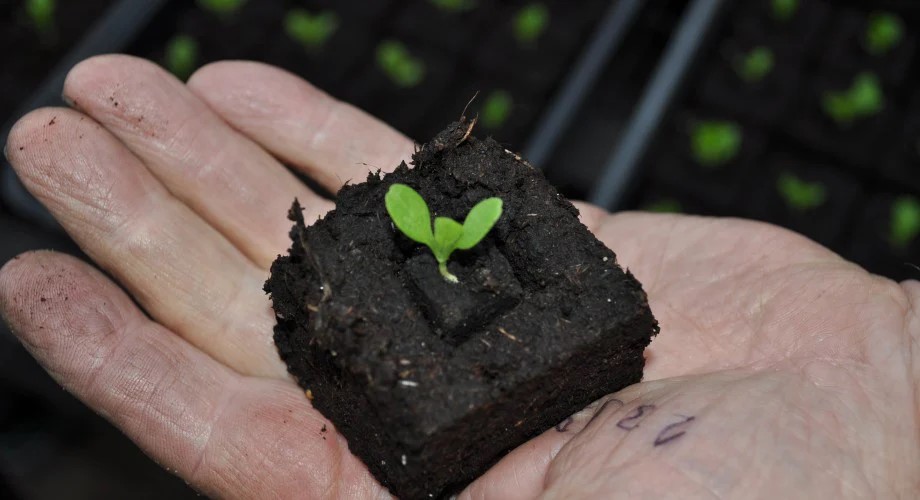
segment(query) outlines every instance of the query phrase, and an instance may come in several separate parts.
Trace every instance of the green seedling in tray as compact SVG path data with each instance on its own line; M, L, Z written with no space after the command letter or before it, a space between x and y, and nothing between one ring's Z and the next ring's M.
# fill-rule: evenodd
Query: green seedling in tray
M889 235L889 241L892 246L899 250L905 250L920 234L920 201L913 197L909 196L903 196L896 199L891 206L891 219Z
M315 50L321 48L339 28L339 18L333 11L323 11L315 14L305 9L296 8L288 12L284 20L285 31L289 37L297 41L309 50Z
M704 167L713 168L721 166L733 160L739 153L742 143L742 130L736 123L724 121L707 121L695 124L691 132L691 151L696 162Z
M460 13L469 11L475 9L477 5L477 0L430 0L428 1L443 11L451 13Z
M530 45L534 44L545 32L549 25L550 19L550 13L548 8L542 3L532 3L521 8L516 14L513 19L513 32L515 37L521 44Z
M782 22L789 22L797 12L799 7L799 0L771 0L771 14L774 20Z
M479 123L489 129L496 129L502 126L510 116L513 108L513 98L509 92L502 90L497 90L490 93L483 103L479 117Z
M57 4L56 0L27 0L25 4L25 11L29 21L37 32L43 36L47 36L54 31L54 18L56 11Z
M197 3L200 8L211 12L222 17L227 17L234 14L245 4L246 0L197 0Z
M493 197L481 201L472 208L462 224L448 217L435 217L433 231L429 208L421 195L409 186L402 184L392 184L385 197L385 206L395 226L410 239L429 247L437 261L440 274L450 283L458 283L457 277L449 272L447 265L448 259L455 250L468 250L478 244L490 231L502 214L503 204L502 199Z
M681 213L683 210L681 204L677 200L670 198L664 198L645 205L642 209L649 212L658 213Z
M423 61L411 55L403 43L393 40L385 40L378 45L376 53L376 61L378 66L388 77L393 83L400 87L405 88L415 87L423 81L425 74L425 66Z
M824 185L818 182L809 182L804 180L793 174L787 172L781 174L777 180L777 189L786 204L795 211L804 212L820 207L825 203L827 196L826 189Z
M902 19L898 16L894 14L886 12L877 12L870 15L863 43L865 48L868 53L874 56L882 55L890 52L900 44L904 36L904 24Z
M198 66L199 52L200 52L198 42L193 38L187 35L175 35L168 43L165 52L165 59L164 63L167 69L177 77L182 80L188 79Z
M841 126L849 126L857 120L873 116L884 110L885 102L883 90L878 79L874 74L866 72L856 76L850 88L842 91L831 91L824 94L822 100L822 107L825 113Z
M772 50L768 47L758 46L737 60L735 66L735 72L743 81L750 83L757 83L762 81L765 77L771 73L774 67L774 55Z

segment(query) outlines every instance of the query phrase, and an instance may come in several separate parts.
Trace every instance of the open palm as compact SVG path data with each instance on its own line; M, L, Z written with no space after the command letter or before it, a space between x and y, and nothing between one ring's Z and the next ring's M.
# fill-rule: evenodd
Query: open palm
M29 190L47 206L88 255L125 288L77 259L39 251L9 262L0 273L0 305L15 334L57 380L125 432L162 465L210 496L242 498L363 498L388 496L286 373L271 341L273 314L261 287L271 261L288 246L286 210L295 196L305 204L309 221L331 209L332 203L312 192L280 163L299 169L330 191L365 177L368 169L391 169L410 154L414 144L388 127L279 70L253 63L223 62L200 70L186 87L150 63L123 56L105 56L84 62L69 75L64 93L75 109L40 109L20 121L10 135L7 154ZM869 274L806 239L772 226L744 221L630 213L614 215L581 204L583 220L644 283L662 331L648 349L645 381L608 397L512 452L460 496L464 498L761 497L914 497L920 490L920 428L915 357L920 328L914 305L920 297L918 282L896 283Z

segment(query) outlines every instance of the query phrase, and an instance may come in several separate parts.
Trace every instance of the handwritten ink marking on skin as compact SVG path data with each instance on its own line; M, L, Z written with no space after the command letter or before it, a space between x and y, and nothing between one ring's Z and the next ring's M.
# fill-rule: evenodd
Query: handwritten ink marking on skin
M617 409L621 408L626 403L616 398L611 398L602 403L601 405L593 415L585 426L585 429L592 424L601 414L607 407L611 403L615 404Z
M695 418L694 416L690 416L676 415L682 419L663 428L656 438L653 444L656 447L666 444L682 436L686 433L686 429Z
M617 423L617 427L618 427L624 430L630 431L638 427L642 420L657 407L654 405L641 405Z
M563 421L556 425L555 428L557 432L564 433L571 424L573 421L573 417L570 416Z

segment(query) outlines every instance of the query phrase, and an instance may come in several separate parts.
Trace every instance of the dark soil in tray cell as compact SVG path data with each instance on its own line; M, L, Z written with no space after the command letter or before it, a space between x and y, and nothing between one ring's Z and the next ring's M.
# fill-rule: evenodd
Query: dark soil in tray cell
M827 57L822 59L828 64L851 71L872 70L888 83L896 87L903 82L916 50L917 41L916 34L916 25L911 26L908 20L900 18L903 34L899 42L889 49L873 54L870 50L871 45L867 41L867 34L871 22L876 22L883 16L889 14L882 11L869 13L846 9L832 24L827 46Z
M898 280L911 279L920 279L920 271L916 266L920 265L920 223L917 219L920 215L920 199L914 196L902 195L881 195L871 199L861 212L861 217L856 226L847 256L872 272Z
M345 93L346 100L380 118L401 131L413 135L425 115L438 106L454 75L454 65L450 60L422 46L409 44L395 38L385 38L380 41L365 68L351 82Z
M792 126L788 129L782 129L794 140L799 141L820 153L834 156L837 161L857 168L872 169L880 168L879 152L888 146L896 134L891 129L896 105L891 94L886 86L881 85L882 98L880 112L855 117L848 123L839 123L830 117L825 107L826 98L831 93L845 92L852 89L862 73L835 73L822 74L815 78L795 103L789 119Z
M375 24L397 4L404 0L284 0L285 8L303 8L316 11L330 10L339 13L345 18L358 20L369 25ZM261 2L263 0L248 0Z
M469 0L456 10L440 7L432 0L412 0L402 2L394 22L394 30L399 37L413 42L424 43L453 55L468 52L471 45L477 44L480 38L480 28L495 15L495 7L489 2Z
M629 205L636 207L636 210L658 213L689 214L696 215L716 215L709 210L705 209L698 201L680 194L657 183L649 183L641 189L637 202Z
M516 81L529 87L535 93L545 92L556 82L607 7L607 2L593 0L582 3L577 10L563 1L542 2L515 1L500 10L497 18L481 39L473 60L479 72L504 80Z
M786 45L776 46L744 39L728 39L720 45L701 81L697 96L706 105L763 123L772 124L786 114L798 81L802 58L797 48ZM770 68L765 73L757 74L762 68Z
M0 74L0 123L13 119L12 115L36 89L58 62L93 26L114 0L58 1L51 26L46 31L37 29L24 10L22 1L4 0L0 5L0 43L8 51L4 54Z
M316 19L331 12L332 30L325 39L318 39L303 38L290 32L288 27L272 41L271 46L263 56L265 62L284 68L301 76L317 86L331 91L340 88L343 81L359 64L366 64L372 55L366 53L371 38L366 25L354 22L352 18L345 19L331 10L305 10L306 15Z
M903 125L896 142L888 151L888 157L882 163L884 175L891 181L909 186L913 190L920 191L920 93L908 115L897 122Z
M456 123L415 154L412 170L403 163L392 175L370 175L366 183L348 186L339 193L336 210L307 229L297 205L292 210L291 252L275 261L268 284L278 321L274 336L279 352L302 387L313 395L312 404L331 420L375 476L402 499L441 497L464 486L512 449L600 397L641 380L644 350L657 329L640 284L616 264L616 257L578 221L576 209L545 181L542 174L492 140L464 139L469 126ZM462 220L474 204L492 195L502 198L505 210L488 236L474 248L451 256L449 268L461 281L453 286L440 279L429 251L396 231L384 206L384 194L396 181L417 188L434 215Z
M800 233L822 244L835 248L850 222L850 218L861 198L861 190L856 180L832 168L799 159L789 155L779 154L769 161L768 173L763 182L753 186L747 209L748 216L780 225Z
M797 47L800 53L804 55L813 53L829 18L830 8L824 0L799 0L797 9L785 20L774 15L772 0L748 0L735 3L731 21L732 31L736 37L743 38L747 37L757 40L765 40L773 44L787 44Z
M676 115L659 136L646 158L645 169L651 169L652 176L656 181L682 195L705 201L717 211L726 211L736 206L746 187L746 181L757 171L765 145L765 137L758 129L744 126L737 122L727 121L722 118L693 113L681 113ZM708 123L729 127L737 131L739 138L737 150L729 159L718 164L703 164L696 157L694 150L694 132L698 126Z

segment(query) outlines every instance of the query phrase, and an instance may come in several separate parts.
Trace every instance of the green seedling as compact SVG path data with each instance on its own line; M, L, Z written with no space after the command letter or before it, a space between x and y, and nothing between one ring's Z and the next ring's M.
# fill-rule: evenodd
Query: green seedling
M792 19L798 10L799 6L799 0L771 0L771 13L774 20L782 22L787 22Z
M484 102L479 117L479 121L485 128L492 129L497 129L505 123L511 114L513 107L513 100L511 94L503 90L497 90L490 93Z
M178 78L182 80L187 80L198 66L199 52L199 46L197 41L192 37L185 35L177 35L171 39L167 45L165 53L165 67Z
M322 47L339 28L339 18L333 11L323 11L315 14L303 9L297 8L288 12L284 20L285 31L289 37L297 41L309 50L315 50Z
M705 167L712 168L721 166L733 160L739 152L742 144L742 130L736 123L723 121L709 121L696 124L691 132L691 146L693 155L697 163Z
M891 223L889 236L889 240L892 246L900 250L906 249L911 242L913 242L920 233L920 201L913 197L909 196L904 196L896 199L892 205L891 210Z
M433 232L429 208L421 195L409 186L402 184L392 184L385 197L386 208L396 227L409 238L430 248L438 263L440 273L448 282L457 283L459 279L448 271L447 264L450 255L457 249L468 250L480 242L489 232L501 216L503 203L501 199L493 197L481 201L472 208L462 224L446 217L435 217Z
M769 48L760 46L753 49L747 54L742 57L736 62L735 67L736 74L744 81L750 83L758 83L771 73L774 67L774 56L773 51Z
M650 203L644 206L642 210L655 213L682 213L682 207L679 201L669 198L664 198Z
M25 4L25 11L30 21L37 33L44 36L50 34L54 28L54 18L57 5L56 0L27 0Z
M777 180L777 189L787 205L794 210L802 212L810 210L819 207L825 203L827 195L825 186L818 182L808 182L790 173L782 173Z
M211 12L221 17L228 17L233 15L242 7L246 0L197 0L198 7Z
M856 120L872 116L882 111L885 105L885 100L882 88L877 77L871 73L860 73L854 80L850 88L842 91L831 91L824 94L822 101L822 107L825 113L833 119L838 125L849 126Z
M904 24L902 19L898 16L894 14L885 12L877 12L870 15L864 41L864 48L872 55L877 56L885 54L889 52L900 44L904 36Z
M543 3L532 3L520 9L514 17L513 22L513 32L515 37L520 43L529 45L535 43L544 33L549 25L550 17L549 9Z
M475 9L477 5L477 0L429 0L429 2L433 4L438 8L443 11L451 13L460 13L469 11Z
M421 83L425 75L425 66L421 60L412 56L404 44L393 40L385 40L378 45L376 53L376 60L379 67L398 87L411 88Z

